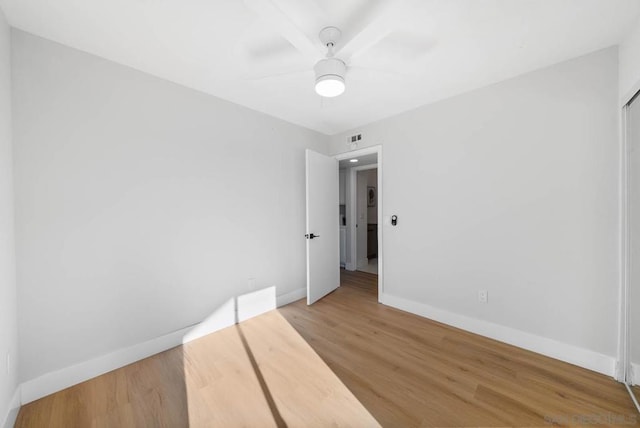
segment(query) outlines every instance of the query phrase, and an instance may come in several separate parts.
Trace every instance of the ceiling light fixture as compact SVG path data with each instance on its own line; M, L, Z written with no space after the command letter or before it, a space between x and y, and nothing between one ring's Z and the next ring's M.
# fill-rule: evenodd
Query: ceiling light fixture
M320 96L327 97L335 97L344 93L346 87L344 77L346 70L346 65L342 60L333 57L321 60L315 65L314 69L316 76L315 90Z
M353 163L357 163L358 161L358 159L350 159L349 162Z
M317 62L314 69L316 76L315 90L318 95L325 97L335 97L344 93L346 87L345 82L346 65L344 61L334 57L334 46L341 36L340 30L335 27L327 27L322 29L319 35L321 42L326 46L327 50L326 58Z

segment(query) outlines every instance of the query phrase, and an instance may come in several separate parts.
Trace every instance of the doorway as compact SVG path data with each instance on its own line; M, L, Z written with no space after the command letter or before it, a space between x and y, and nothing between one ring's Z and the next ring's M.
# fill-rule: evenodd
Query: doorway
M356 227L357 231L356 254L356 270L378 275L377 267L378 263L377 252L378 219L377 212L377 162L366 169L357 170L356 177L356 214L357 220Z
M378 287L378 302L382 293L383 287L383 261L382 244L383 240L382 193L382 150L380 146L351 151L335 156L339 163L340 266L347 271L357 271L376 276Z

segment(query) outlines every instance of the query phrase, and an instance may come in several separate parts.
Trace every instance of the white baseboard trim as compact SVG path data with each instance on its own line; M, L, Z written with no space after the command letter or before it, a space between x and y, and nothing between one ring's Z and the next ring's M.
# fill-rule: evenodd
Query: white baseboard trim
M2 428L13 428L20 408L21 403L20 399L21 395L20 389L22 388L18 385L10 402L8 411L3 423Z
M25 404L90 379L153 355L199 338L276 308L275 287L270 287L258 290L233 298L218 306L215 312L201 322L144 342L120 349L105 355L71 366L45 374L21 384L21 391L19 404ZM282 301L298 296L292 292L281 296ZM307 289L302 289L305 295ZM300 290L294 292L299 294Z
M551 339L490 322L454 313L417 302L383 293L380 297L380 302L386 305L474 333L566 362L594 371L611 376L615 376L615 367L616 359L613 357Z
M277 307L280 307L296 301L306 297L307 296L307 292L306 288L300 288L285 294L277 296Z
M270 310L298 300L306 296L306 288L301 288L274 298L266 290L257 292L256 296L243 299L239 298L235 305L233 299L223 305L212 315L200 323L173 332L81 363L48 373L23 383L16 390L4 426L6 428L12 427L20 405L25 404L53 393L166 350L235 324L237 319L244 320ZM464 316L384 293L380 297L381 303L450 325L583 367L612 376L614 375L615 358L553 340L489 322ZM640 384L640 366L634 364L635 384ZM237 305L243 302L243 308L238 309Z
M616 381L624 383L625 379L624 369L623 365L620 360L616 360L615 367L615 375L614 377Z
M192 327L187 327L151 340L146 341L81 363L48 373L23 383L21 387L21 404L25 404L74 385L166 350L181 344L183 337Z

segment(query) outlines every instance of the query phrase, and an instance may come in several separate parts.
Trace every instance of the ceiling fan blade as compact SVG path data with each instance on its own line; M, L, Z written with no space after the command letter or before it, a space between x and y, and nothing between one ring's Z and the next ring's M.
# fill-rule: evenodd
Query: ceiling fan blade
M316 0L272 0L287 17L292 21L296 23L298 28L310 30L307 35L316 46L324 55L325 51L325 47L320 44L317 35L320 29L336 24L319 5ZM314 34L308 34L313 30Z
M242 53L249 59L253 61L282 61L288 57L293 56L298 52L286 41L278 37L274 40L263 40L259 43L247 44Z
M244 80L259 82L263 81L276 80L291 78L298 78L307 75L313 78L313 71L309 69L302 70L288 71L286 72L269 74L249 76L245 76Z
M432 64L432 53L434 48L437 44L436 40L428 36L403 32L392 32L388 36L381 40L367 53L359 56L349 62L349 68L358 67L378 70L409 77L421 76Z
M315 43L284 13L280 7L270 0L244 0L246 6L255 12L265 20L270 23L274 30L278 32L306 57L312 62L316 62L324 57L319 45Z
M355 14L353 21L346 27L347 33L342 35L344 40L336 47L336 54L345 59L350 59L362 53L380 41L390 33L391 29L388 25L389 19L389 15L393 13L392 5L395 3L388 0L366 1L366 6Z
M374 55L380 52L387 58L391 60L416 63L415 62L422 59L431 53L437 44L437 40L432 37L422 34L397 31L391 33L377 44L375 48L376 51Z
M398 81L415 80L419 77L417 75L399 72L397 70L393 70L382 68L374 68L365 66L351 65L347 69L347 79L369 78L384 79L396 80Z

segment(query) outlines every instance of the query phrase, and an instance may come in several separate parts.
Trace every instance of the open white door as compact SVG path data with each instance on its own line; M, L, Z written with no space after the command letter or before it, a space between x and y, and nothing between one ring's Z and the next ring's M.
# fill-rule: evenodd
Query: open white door
M306 149L306 223L307 253L307 303L310 305L334 290L339 286L339 206L338 183L338 160Z

